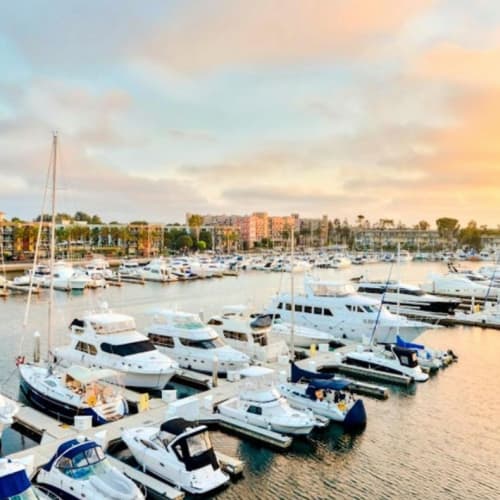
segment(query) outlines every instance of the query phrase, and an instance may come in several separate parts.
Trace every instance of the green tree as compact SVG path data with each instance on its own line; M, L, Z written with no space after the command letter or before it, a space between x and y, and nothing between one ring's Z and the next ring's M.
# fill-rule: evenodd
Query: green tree
M472 220L467 224L467 226L459 231L458 238L461 244L469 247L479 251L481 247L481 236L485 231L478 227L476 221Z
M207 247L206 242L202 240L199 240L197 243L198 250L203 251L205 251Z
M180 250L187 249L185 250L192 248L193 244L193 240L192 239L189 235L185 234L181 234L176 240L175 244L177 249Z
M448 217L443 217L436 220L436 224L439 235L449 243L447 244L451 244L452 240L457 237L460 227L457 219Z
M196 240L199 240L200 230L204 220L202 215L196 214L191 214L188 220L188 224L189 226L196 238Z
M76 221L81 221L89 223L91 221L91 217L90 215L86 213L81 211L77 211L74 216L73 219Z
M430 229L430 225L427 221L423 220L421 220L416 224L415 229L421 230L422 231L426 231Z
M206 246L206 248L212 248L213 244L213 240L211 231L205 229L200 231L199 237L199 241L201 241L205 242Z
M97 225L102 224L102 222L101 218L97 215L93 215L90 220L90 224Z

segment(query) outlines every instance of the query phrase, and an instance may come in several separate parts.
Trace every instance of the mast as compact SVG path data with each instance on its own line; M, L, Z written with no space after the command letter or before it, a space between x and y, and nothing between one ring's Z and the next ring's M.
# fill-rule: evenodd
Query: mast
M50 248L50 278L49 293L48 316L48 358L49 370L52 364L52 342L53 320L53 309L54 287L54 273L53 275L55 259L55 230L56 214L55 210L56 192L56 176L57 154L57 140L58 142L57 132L53 132L52 178L51 216Z
M290 358L292 362L295 358L294 344L295 326L295 315L294 286L294 226L292 223L291 232L291 270L290 268L291 276L291 326L290 349Z
M397 249L397 307L396 311L398 316L398 319L396 328L397 336L399 336L400 330L400 322L399 318L400 310L400 243L398 240Z

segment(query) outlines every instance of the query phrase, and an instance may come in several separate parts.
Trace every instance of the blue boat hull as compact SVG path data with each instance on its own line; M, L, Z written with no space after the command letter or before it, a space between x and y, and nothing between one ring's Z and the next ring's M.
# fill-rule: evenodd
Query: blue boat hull
M344 427L348 429L362 428L362 427L366 426L367 418L366 412L363 401L359 398L352 407L345 417L344 422Z

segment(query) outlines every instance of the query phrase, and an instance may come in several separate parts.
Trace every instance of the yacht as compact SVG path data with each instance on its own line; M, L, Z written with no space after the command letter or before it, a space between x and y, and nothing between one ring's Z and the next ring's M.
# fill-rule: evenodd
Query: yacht
M19 365L21 391L30 404L43 412L72 425L76 416L92 416L92 426L99 425L117 420L128 414L128 404L118 389L108 383L117 375L110 370L89 369L85 367L73 365L65 371L59 367L50 367L27 363Z
M127 259L121 261L117 272L119 277L130 278L140 278L141 274L141 267L137 259Z
M488 285L487 280L483 282L479 282L471 281L469 278L457 273L450 273L445 275L431 274L428 282L422 285L422 289L431 293L469 298L490 298L500 298L500 288Z
M70 325L70 344L56 349L55 354L57 358L68 364L78 363L86 366L113 369L119 373L124 386L162 390L174 374L177 367L176 363L166 355L159 352L149 339L137 331L135 321L131 316L114 313L105 306L100 311L89 314L80 319L74 319Z
M216 366L219 374L227 374L227 370L238 370L248 367L250 360L249 356L225 344L214 329L209 326L205 326L197 314L167 310L163 310L154 315L152 324L147 328L147 334L150 340L158 349L176 360L181 367L198 371L212 373Z
M25 466L22 462L4 458L0 458L0 498L3 500L60 500L59 496L43 490L43 489L33 485L30 480Z
M380 301L356 293L350 284L316 280L309 278L305 280L305 293L294 296L294 320L297 325L313 328L327 332L344 341L361 341L363 337L368 338L373 336L376 342L395 342L397 332L410 341L414 339L424 331L433 328L433 326L419 321L411 321L404 317L391 313ZM279 314L284 321L291 322L292 317L291 312L292 296L287 293L282 293L274 298L267 312L274 314Z
M380 344L373 346L372 345L366 346L358 345L356 349L342 354L342 362L346 364L374 370L409 377L412 381L421 382L428 381L429 375L423 372L418 362L418 357L415 349L410 349L391 344Z
M37 264L34 269L30 269L26 271L26 273L21 276L14 277L13 284L17 286L29 286L31 281L33 285L38 286L44 286L50 279L50 267L45 264Z
M460 322L465 324L484 325L488 327L495 327L500 328L500 302L493 304L486 301L482 309L479 309L468 312L457 312L455 316Z
M252 327L253 319L247 313L245 306L236 305L238 306L225 306L222 316L214 316L208 321L208 325L212 326L228 345L248 355L252 361L265 362L276 361L280 355L284 355L288 354L288 347L282 338L278 335L273 334L268 326L262 327L254 323Z
M98 500L110 499L117 500L144 500L144 496L134 482L112 465L105 455L102 449L96 442L82 438L68 440L60 445L56 452L47 464L43 465L37 476L37 483L60 495L64 498L83 500L91 499Z
M303 370L292 362L291 367L291 382L279 384L278 389L282 395L286 397L291 406L300 409L309 410L316 414L341 424L350 429L366 426L366 413L362 399L355 399L351 392L344 390L352 384L350 380L334 378L331 374L316 373Z
M148 264L141 268L138 272L143 279L147 281L152 281L165 283L168 282L177 281L178 277L173 274L171 269L165 260L162 257L151 260Z
M95 272L102 274L105 279L111 279L113 276L113 272L111 271L109 263L103 257L99 257L95 256L94 258L85 264L84 268L87 274Z
M222 471L212 445L208 431L206 426L193 424L181 418L172 418L163 423L160 427L147 427L127 428L122 431L121 437L142 469L146 470L191 494L204 495L227 484L230 479L228 475Z
M352 263L350 259L347 257L339 255L335 255L330 261L330 266L334 269L343 269L349 267Z
M310 410L302 411L292 408L287 401L279 392L272 382L269 382L262 376L260 382L256 380L248 380L246 387L243 387L238 396L232 398L219 404L217 408L222 415L242 421L254 426L265 428L279 433L297 435L308 435L318 423Z
M19 407L17 403L11 400L0 394L0 439L1 441L3 431L5 427L11 425L13 422L13 418L17 413L19 411Z
M456 308L460 305L461 301L457 299L441 297L428 293L418 286L399 282L393 280L389 281L379 280L363 280L358 283L357 292L372 297L382 300L384 304L395 306L399 304L402 308L433 312L436 313L453 314Z
M76 290L83 290L88 285L89 277L84 272L74 269L70 264L63 261L56 261L53 267L52 272L53 287L56 289L69 291ZM44 281L42 285L43 286L49 287L51 279L49 275Z

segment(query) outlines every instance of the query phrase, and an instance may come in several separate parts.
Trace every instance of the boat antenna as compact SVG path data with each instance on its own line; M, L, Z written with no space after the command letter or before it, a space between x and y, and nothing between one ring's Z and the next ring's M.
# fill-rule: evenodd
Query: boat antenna
M388 276L384 290L382 296L376 319L374 323L373 329L371 335L369 343L369 345L372 345L373 343L374 338L377 326L378 326L379 320L387 291L390 281L394 262L391 262L391 265L389 271Z
M49 371L50 373L53 361L52 348L53 313L54 285L54 278L55 248L55 230L56 214L55 210L56 196L56 177L57 155L58 134L54 130L53 135L52 178L52 186L51 209L52 213L51 222L50 245L50 278L49 293L48 316L48 363Z

